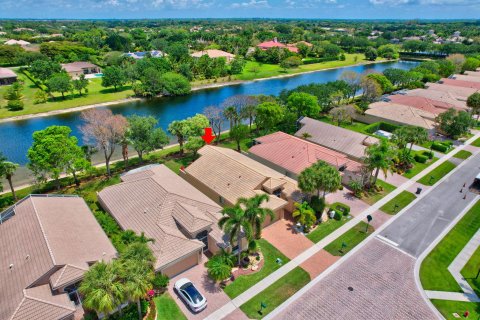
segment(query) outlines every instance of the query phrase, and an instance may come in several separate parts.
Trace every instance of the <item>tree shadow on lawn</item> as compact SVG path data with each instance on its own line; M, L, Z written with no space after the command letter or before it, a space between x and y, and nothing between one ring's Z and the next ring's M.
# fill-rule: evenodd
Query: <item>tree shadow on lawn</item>
M223 291L219 284L213 280L209 277L207 271L205 271L202 275L202 280L201 285L202 283L202 289L211 294L222 292L224 292Z
M102 94L119 93L124 92L122 91L130 90L131 88L131 86L121 86L123 87L118 87L116 91L115 88L111 87L99 90L98 92Z

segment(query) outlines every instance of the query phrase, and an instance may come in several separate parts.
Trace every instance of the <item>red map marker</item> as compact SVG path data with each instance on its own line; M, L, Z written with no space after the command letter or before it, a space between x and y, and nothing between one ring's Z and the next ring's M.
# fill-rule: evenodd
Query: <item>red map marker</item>
M200 137L206 142L204 143L209 144L214 140L215 136L213 135L212 134L212 128L210 127L206 127L208 128L204 128L205 132L206 133L202 136Z

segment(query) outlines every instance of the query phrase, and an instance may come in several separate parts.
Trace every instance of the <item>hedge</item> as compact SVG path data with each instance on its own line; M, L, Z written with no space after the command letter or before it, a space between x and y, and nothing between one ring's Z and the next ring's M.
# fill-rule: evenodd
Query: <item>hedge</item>
M416 154L414 157L415 161L419 163L426 163L429 158L427 156L419 154Z
M420 154L424 156L428 157L428 159L433 159L434 155L434 153L430 151L425 151L427 150L423 151Z
M48 92L48 90L47 86L43 84L38 80L30 74L30 72L24 69L21 69L22 73L36 85L37 87L46 92Z
M339 59L338 57L325 57L323 58L307 58L302 60L303 64L312 64L324 62L340 60Z
M332 211L332 209L336 212L342 215L348 215L350 212L350 208L349 206L339 202L335 202L337 203L332 204L330 208Z
M321 213L323 213L325 206L325 202L323 198L319 198L318 196L312 196L312 197L310 201L310 206L315 212L316 217L319 218L320 218Z
M383 130L392 133L398 128L400 127L398 126L390 123L384 122L376 122L369 125L368 125L363 129L365 133L371 134L375 133L378 130Z
M434 150L439 151L444 153L448 151L450 147L450 146L447 145L443 143L435 141L434 143L433 141L431 148Z

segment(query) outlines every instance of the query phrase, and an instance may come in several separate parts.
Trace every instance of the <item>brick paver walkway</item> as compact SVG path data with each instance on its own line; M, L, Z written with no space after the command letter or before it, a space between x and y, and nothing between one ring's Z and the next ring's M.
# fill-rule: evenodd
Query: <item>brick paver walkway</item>
M414 273L415 259L376 239L371 239L360 251L338 267L318 284L313 287L276 317L276 319L331 319L354 320L417 319L421 320L437 318L425 303L415 284Z

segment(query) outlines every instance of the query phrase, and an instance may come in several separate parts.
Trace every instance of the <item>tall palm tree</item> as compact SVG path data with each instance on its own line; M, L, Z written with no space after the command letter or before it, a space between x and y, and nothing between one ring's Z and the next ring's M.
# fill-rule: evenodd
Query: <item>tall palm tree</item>
M227 207L222 210L223 215L218 222L219 227L228 235L230 239L230 244L237 240L238 248L238 265L242 264L241 263L241 258L242 246L241 241L244 236L247 240L251 240L252 236L252 227L250 223L246 217L244 210L237 204L232 207Z
M111 263L106 263L101 261L94 264L86 273L80 285L79 290L84 296L83 305L87 308L107 315L118 307L125 299L125 292L124 287L119 277L119 270L120 264L117 260Z
M381 170L387 178L387 173L392 170L392 161L395 153L394 150L388 141L383 139L378 143L370 146L365 150L366 156L365 163L371 172L375 171L373 181L371 181L371 184L375 185L377 181L379 173Z
M146 243L139 242L135 242L128 245L124 250L121 255L122 260L131 260L136 261L142 264L147 267L153 267L154 263L155 263L156 259L152 252Z
M19 165L15 163L7 161L5 160L7 160L4 156L0 154L0 177L6 177L4 178L8 181L14 200L18 199L16 197L16 196L12 181L12 178Z
M230 123L230 128L231 128L236 125L239 115L236 108L233 106L228 106L230 107L226 107L223 112L224 116Z
M341 177L339 171L334 167L330 165L323 161L319 161L313 165L314 170L316 170L317 176L316 181L317 179L317 184L318 194L322 189L323 193L323 198L325 198L326 192L334 192L340 188L341 184Z
M151 290L153 286L152 283L155 276L152 267L145 266L145 264L140 261L132 260L130 259L126 260L122 260L121 276L124 287L125 292L125 296L131 301L133 301L137 303L138 319L140 320L142 319L141 298L143 298L149 290Z
M262 204L269 201L269 196L266 194L258 194L253 197L249 198L240 198L237 203L242 206L245 212L245 216L251 225L256 239L261 239L262 226L267 216L272 220L274 219L275 215L271 209L262 207Z

